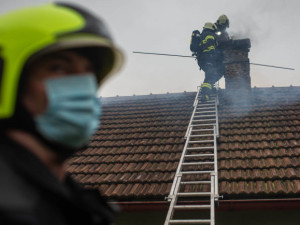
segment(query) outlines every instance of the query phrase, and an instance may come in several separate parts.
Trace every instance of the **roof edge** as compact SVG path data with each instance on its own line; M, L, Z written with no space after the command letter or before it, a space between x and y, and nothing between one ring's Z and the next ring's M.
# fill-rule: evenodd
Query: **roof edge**
M235 200L219 200L219 206L215 209L218 211L242 211L261 210L265 210L300 209L300 198L298 199L258 199L260 200L255 199ZM112 202L110 203L119 207L121 212L137 212L158 211L167 211L169 207L169 201L158 201L148 202L141 201L137 202ZM202 201L194 201L193 204L204 204L208 202Z

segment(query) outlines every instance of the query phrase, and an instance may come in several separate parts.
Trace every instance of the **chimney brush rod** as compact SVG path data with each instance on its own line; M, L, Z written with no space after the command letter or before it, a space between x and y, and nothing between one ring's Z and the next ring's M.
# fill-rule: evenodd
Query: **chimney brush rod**
M183 57L196 58L194 56L190 56L180 55L171 54L157 53L143 52L132 51L134 52L132 53L144 54L159 55L168 56L172 56Z
M295 70L294 68L282 67L270 65L254 63L250 63L249 61L232 61L234 62L229 62L224 64L239 63L248 63L252 65L263 66L267 67L271 67L275 68L291 70ZM197 58L194 56L179 55L171 54L159 53L145 52L133 51L133 53L142 54L156 55L169 56L183 57L190 58Z
M281 69L294 70L296 70L294 68L282 67L270 65L263 64L251 63L249 64L255 65L269 67L277 68Z

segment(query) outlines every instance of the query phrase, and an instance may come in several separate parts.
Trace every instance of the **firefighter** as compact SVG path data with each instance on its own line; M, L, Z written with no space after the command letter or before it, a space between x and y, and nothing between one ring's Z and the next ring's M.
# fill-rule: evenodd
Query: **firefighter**
M223 48L226 42L230 40L230 38L227 31L226 30L229 26L229 20L227 16L223 14L224 15L219 16L219 17L215 24L217 28L216 31L216 38L218 46L217 50L216 48L217 62L217 66L219 77L220 75L219 80L225 73L225 66L223 62L224 56L223 52Z
M66 159L87 144L88 140L98 127L101 112L100 103L96 96L98 87L109 76L118 70L123 60L123 54L115 45L104 23L85 9L70 3L59 3L46 4L19 10L0 16L0 72L0 172L0 224L7 225L25 224L30 225L48 225L52 224L69 225L73 224L102 225L113 224L115 211L99 194L98 190L84 190L65 172L64 163Z
M205 72L205 78L203 83L201 87L201 100L204 101L208 101L212 92L215 82L218 81L219 77L217 69L217 57L216 50L217 46L216 37L215 30L216 32L216 27L213 23L207 22L204 26L200 36L200 41L199 46L197 50L197 61L200 68L201 69Z
M229 29L229 20L227 16L223 14L224 15L219 16L215 24L217 28L216 31L217 37L217 41L219 45L222 45L222 42L227 41L230 39L227 31L226 30L228 27Z

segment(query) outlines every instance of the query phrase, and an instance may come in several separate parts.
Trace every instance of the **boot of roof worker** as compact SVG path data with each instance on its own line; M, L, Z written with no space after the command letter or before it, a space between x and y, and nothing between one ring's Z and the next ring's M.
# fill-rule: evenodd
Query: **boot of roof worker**
M212 85L208 83L203 83L201 86L201 91L200 100L201 102L205 102L210 100L211 90L212 92Z
M217 91L217 89L216 84L212 86L211 95L216 95Z

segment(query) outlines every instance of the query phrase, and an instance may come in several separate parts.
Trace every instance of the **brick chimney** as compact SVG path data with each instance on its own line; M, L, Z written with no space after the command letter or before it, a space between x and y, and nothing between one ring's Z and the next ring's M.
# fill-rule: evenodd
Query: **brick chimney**
M251 91L251 87L250 68L248 54L251 46L250 39L241 39L237 40L230 40L222 44L223 54L224 54L225 74L225 88L229 91L238 95L249 95Z

